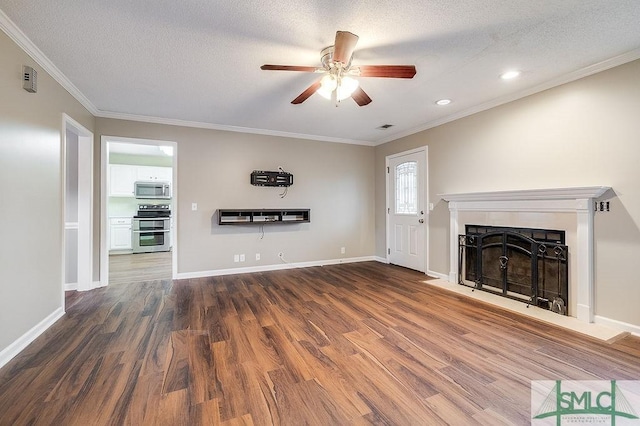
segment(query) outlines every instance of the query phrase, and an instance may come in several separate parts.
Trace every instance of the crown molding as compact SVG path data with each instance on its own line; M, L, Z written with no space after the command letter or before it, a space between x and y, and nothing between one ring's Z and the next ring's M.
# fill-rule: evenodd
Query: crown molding
M0 8L0 29L4 32L24 51L92 114L97 117L188 127L254 134L328 142L369 146L376 146L399 139L508 103L606 70L635 60L640 59L640 48L586 67L516 93L497 98L481 104L436 120L431 121L405 131L396 133L374 141L367 141L287 132L265 129L260 129L183 120L105 111L99 110L53 63Z
M372 145L376 146L399 139L460 119L531 95L584 78L597 73L640 59L640 48L639 48L569 73L524 90L497 98L481 104L436 120L431 121L405 131L396 133L387 137L376 140Z
M103 111L99 111L96 116L102 118L116 119L167 125L217 130L253 134L310 140L357 145L373 146L373 142L367 141L338 138L316 135L303 134L278 131L266 129L260 129L200 122L140 115Z
M291 138L357 145L373 146L373 142L367 141L286 132L264 129L259 129L182 120L104 111L98 109L53 63L0 8L0 29L8 35L13 41L77 100L95 117L116 119L177 126L217 130Z
M92 114L96 116L99 111L91 101L62 73L53 63L18 27L1 9L0 12L0 29L4 32L24 51L53 78Z

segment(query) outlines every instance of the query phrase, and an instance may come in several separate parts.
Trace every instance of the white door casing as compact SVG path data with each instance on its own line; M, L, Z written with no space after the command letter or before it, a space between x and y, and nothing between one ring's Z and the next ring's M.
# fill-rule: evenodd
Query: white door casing
M426 147L387 157L387 262L423 272L426 272L426 235L428 223L428 216L425 209L427 196L427 156Z
M77 165L78 181L78 198L77 227L78 245L76 253L77 257L77 286L77 290L84 291L95 288L98 284L93 279L93 143L93 133L66 114L62 114L62 135L63 139L62 148L62 183L63 197L66 202L66 159L67 131L78 137L78 161ZM63 260L62 293L62 307L65 303L65 294L66 286L64 280L66 264L66 259ZM64 237L62 250L63 258L66 251ZM66 225L63 222L63 230ZM65 216L63 213L63 221Z

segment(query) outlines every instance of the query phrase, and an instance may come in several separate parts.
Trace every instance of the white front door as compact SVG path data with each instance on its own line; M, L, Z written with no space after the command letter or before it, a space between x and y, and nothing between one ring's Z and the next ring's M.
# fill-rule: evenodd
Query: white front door
M426 148L415 152L387 157L388 171L388 239L387 243L388 251L388 259L390 263L420 271L425 272L426 257L425 242L425 225L426 153Z

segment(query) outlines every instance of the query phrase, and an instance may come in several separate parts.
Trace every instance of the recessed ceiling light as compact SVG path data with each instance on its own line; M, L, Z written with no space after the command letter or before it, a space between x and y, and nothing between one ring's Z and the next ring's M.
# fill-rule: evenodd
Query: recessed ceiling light
M447 105L451 103L451 100L449 99L441 99L437 101L436 100L436 104L442 106Z
M499 77L504 80L509 80L518 77L520 74L520 72L515 70L511 70L513 71L508 71L504 73Z

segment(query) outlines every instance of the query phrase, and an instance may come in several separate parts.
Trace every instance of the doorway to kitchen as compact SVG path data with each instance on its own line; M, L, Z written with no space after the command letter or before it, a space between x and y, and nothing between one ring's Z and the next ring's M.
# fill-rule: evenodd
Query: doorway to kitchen
M102 204L100 277L104 284L123 284L159 280L171 280L177 275L177 214L175 201L177 196L177 143L169 141L102 136L101 141L102 160L101 169L101 194Z

